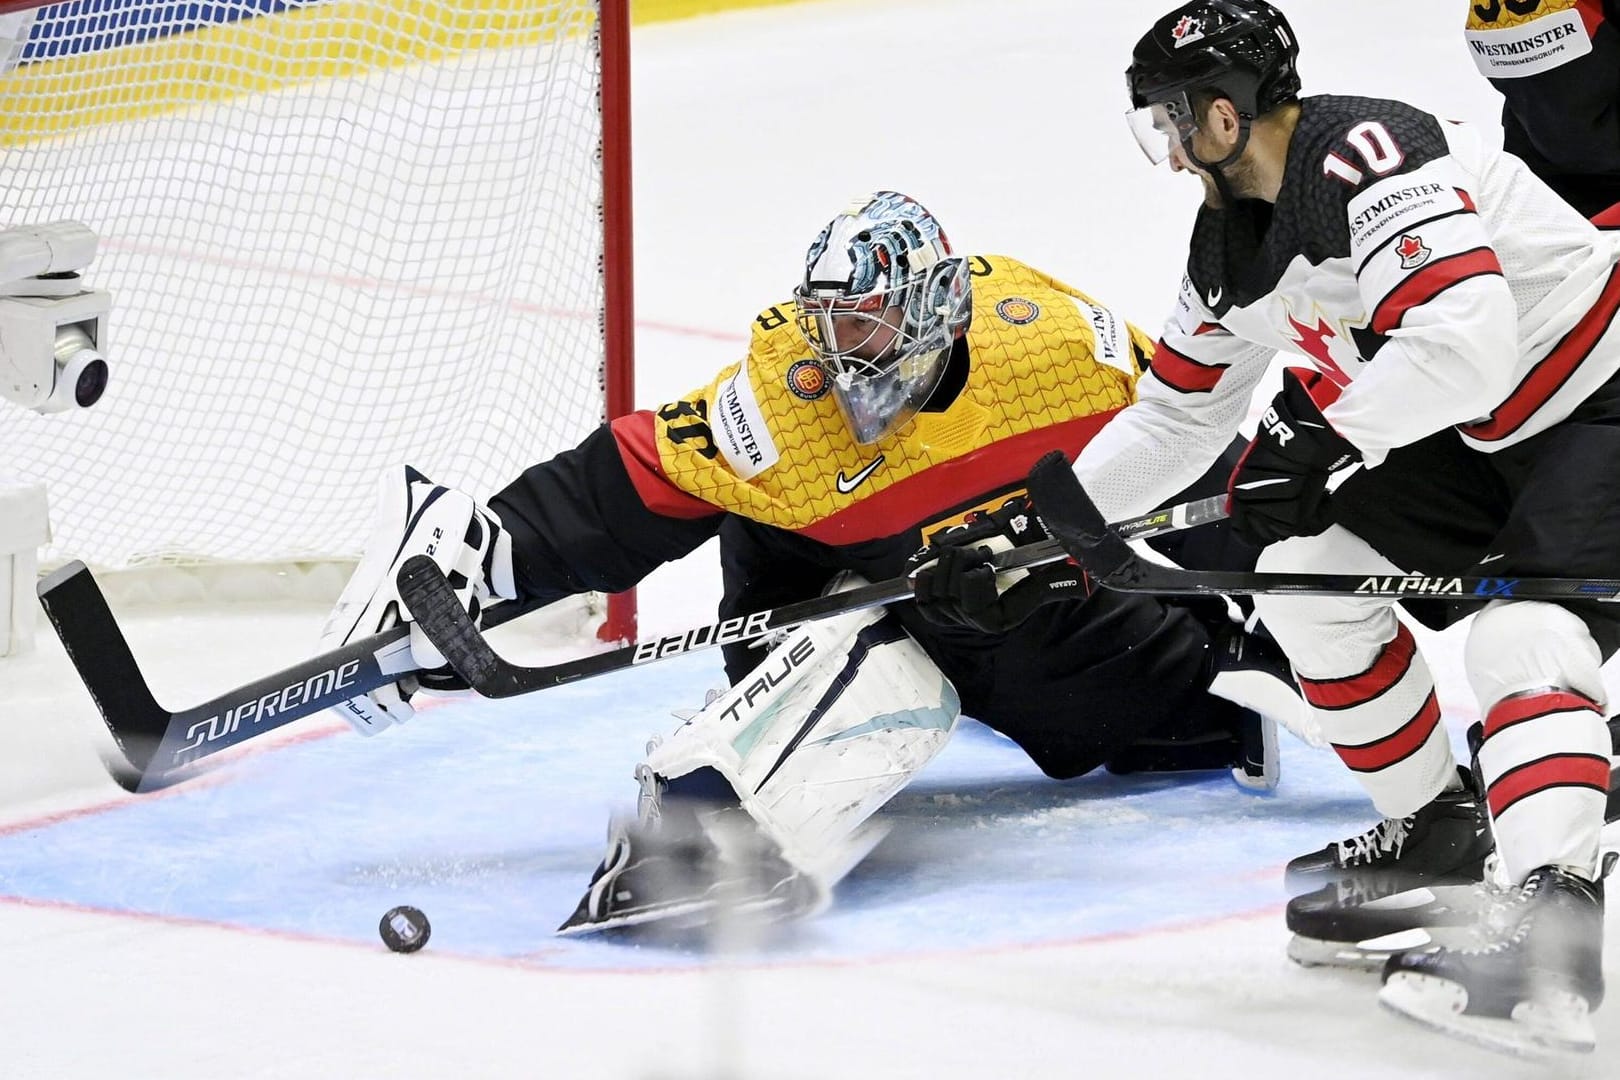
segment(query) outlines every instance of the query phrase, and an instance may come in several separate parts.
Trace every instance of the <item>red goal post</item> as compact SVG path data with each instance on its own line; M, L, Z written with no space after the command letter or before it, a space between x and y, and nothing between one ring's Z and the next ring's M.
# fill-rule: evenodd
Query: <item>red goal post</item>
M481 497L634 405L628 0L65 0L0 0L0 227L78 219L101 237L87 281L114 294L105 342L112 376L104 399L90 410L43 417L10 407L0 410L0 472L46 483L54 533L45 562L81 558L100 569L182 564L293 564L355 557L367 534L376 476L403 462ZM600 637L634 637L634 594L611 600Z

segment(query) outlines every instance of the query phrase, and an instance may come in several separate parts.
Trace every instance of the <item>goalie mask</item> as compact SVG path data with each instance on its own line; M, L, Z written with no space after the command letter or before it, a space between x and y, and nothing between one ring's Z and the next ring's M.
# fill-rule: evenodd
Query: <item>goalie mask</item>
M831 220L808 250L804 280L794 293L798 328L830 378L833 395L857 442L874 443L897 430L913 417L941 381L954 343L964 335L970 318L971 292L967 260L951 255L949 242L936 219L914 199L887 190L863 199Z

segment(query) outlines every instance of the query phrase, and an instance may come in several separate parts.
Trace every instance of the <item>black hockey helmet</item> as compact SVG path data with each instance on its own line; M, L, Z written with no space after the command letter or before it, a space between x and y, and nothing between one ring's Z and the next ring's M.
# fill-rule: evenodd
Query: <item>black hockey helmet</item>
M1251 119L1299 96L1301 86L1296 67L1298 49L1295 37L1284 15L1266 0L1192 0L1161 18L1136 45L1126 76L1133 109L1142 109L1200 91L1215 91L1233 101L1240 114Z

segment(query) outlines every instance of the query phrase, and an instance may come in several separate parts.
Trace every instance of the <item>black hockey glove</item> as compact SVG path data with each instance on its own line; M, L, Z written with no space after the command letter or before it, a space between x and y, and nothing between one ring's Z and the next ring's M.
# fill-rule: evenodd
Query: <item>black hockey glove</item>
M1337 396L1338 389L1318 373L1289 368L1284 373L1284 386L1261 418L1258 431L1232 473L1228 486L1228 514L1237 533L1261 547L1290 537L1317 535L1333 523L1326 486L1333 472L1362 458L1354 446L1337 433L1323 416L1321 407Z
M1021 495L966 525L934 536L929 547L915 556L911 562L916 604L925 618L937 625L1002 635L1023 622L1036 607L1055 601L1088 595L1087 582L1079 567L1066 560L997 575L989 563L996 552L1048 538L1026 496Z

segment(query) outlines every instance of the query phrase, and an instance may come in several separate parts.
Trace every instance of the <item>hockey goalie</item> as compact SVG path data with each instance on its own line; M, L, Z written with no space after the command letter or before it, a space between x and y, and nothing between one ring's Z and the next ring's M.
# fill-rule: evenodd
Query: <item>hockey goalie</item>
M1064 780L1103 766L1115 772L1228 770L1242 788L1265 791L1276 784L1276 722L1297 726L1302 706L1276 649L1221 598L1171 598L1092 591L1074 565L1060 562L997 576L991 554L1046 537L1022 485L1031 463L1054 446L1071 459L1133 396L1153 340L1096 300L1010 257L955 255L936 218L909 196L879 191L838 213L811 244L794 298L765 308L754 321L748 355L684 398L607 423L576 448L534 466L484 504L408 469L386 480L375 538L325 630L329 646L409 620L392 582L403 559L425 551L443 568L475 621L497 603L524 611L584 590L620 591L718 534L724 585L722 618L780 606L859 582L915 574L915 602L807 623L758 647L726 647L729 686L652 748L637 768L639 813L611 826L607 852L564 932L708 918L723 908L788 916L815 912L880 834L869 819L943 747L962 713L1007 735L1050 777ZM1207 568L1251 568L1257 552L1217 524L1153 541L1165 558ZM347 704L350 722L368 734L410 717L413 692L455 685L447 671L431 671ZM1219 493L1241 446L1233 446L1179 500ZM434 670L443 660L413 626L415 661Z

